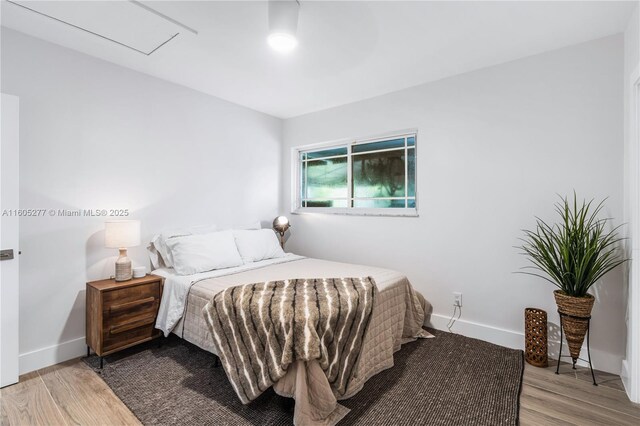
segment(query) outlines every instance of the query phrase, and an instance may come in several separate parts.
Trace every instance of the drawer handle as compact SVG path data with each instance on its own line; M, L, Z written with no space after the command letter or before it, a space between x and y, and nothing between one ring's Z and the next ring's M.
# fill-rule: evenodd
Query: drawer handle
M110 334L114 335L118 334L138 328L139 328L155 323L155 317L149 317L141 320L110 327Z
M114 305L110 307L110 311L111 313L145 304L152 303L155 301L155 297L152 296L147 298L134 301L116 305Z

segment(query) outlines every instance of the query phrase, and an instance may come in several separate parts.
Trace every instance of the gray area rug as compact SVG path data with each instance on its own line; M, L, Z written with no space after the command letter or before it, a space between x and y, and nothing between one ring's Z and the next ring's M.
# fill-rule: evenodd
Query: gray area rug
M437 336L433 339L424 339L404 345L395 355L395 366L371 378L357 395L340 403L352 410L338 425L514 425L518 423L519 397L524 366L522 352L454 334L428 330ZM84 361L97 372L119 397L145 425L292 425L292 407L289 399L278 396L271 389L247 405L242 405L227 379L222 367L213 368L214 356L172 335L159 348L157 342L152 342L106 357L103 371L98 368L98 358L94 355Z

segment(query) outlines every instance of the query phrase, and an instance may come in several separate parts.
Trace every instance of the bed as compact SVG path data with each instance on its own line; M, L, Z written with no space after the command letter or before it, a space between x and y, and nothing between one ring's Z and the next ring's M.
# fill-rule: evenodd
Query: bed
M359 359L346 391L336 399L346 399L359 392L370 377L393 366L393 353L400 349L401 345L420 337L431 337L422 328L428 306L423 296L414 290L406 277L401 273L387 269L322 260L287 254L286 256L231 268L186 276L176 275L171 268L158 268L152 273L164 277L164 290L156 326L166 334L172 333L205 350L216 354L212 336L203 315L203 307L219 292L230 287L260 282L299 278L372 277L377 285L378 293L374 301L368 328L363 338ZM295 389L295 371L275 384L274 389L281 395L295 397L296 403L294 417L296 424L335 424L349 411L337 403L333 414L318 422L315 401L309 401L309 395L314 393L305 389L303 396L300 389Z

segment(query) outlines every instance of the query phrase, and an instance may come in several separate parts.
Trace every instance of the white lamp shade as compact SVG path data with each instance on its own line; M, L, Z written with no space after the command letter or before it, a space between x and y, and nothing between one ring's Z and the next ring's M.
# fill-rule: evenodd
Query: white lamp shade
M114 220L114 221L105 221L105 246L108 248L125 248L137 246L141 244L140 229L140 221L136 220Z

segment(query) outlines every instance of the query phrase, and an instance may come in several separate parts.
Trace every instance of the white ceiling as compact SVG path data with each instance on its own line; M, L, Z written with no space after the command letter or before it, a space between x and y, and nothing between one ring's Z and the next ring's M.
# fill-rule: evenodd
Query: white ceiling
M43 1L9 0L15 5L9 5L9 15L13 12L13 7L21 7L26 10L19 9L27 19L32 17L33 13L48 16L68 24L68 26L56 21L55 27L66 28L72 38L78 37L78 31L85 31L84 37L92 38L96 35L119 43L122 47L126 47L143 54L149 55L180 33L184 29L130 1L77 1L71 4L69 2ZM42 21L50 21L45 18L39 17Z
M2 25L91 55L279 117L286 118L368 98L431 81L554 49L622 32L637 1L539 2L367 2L363 1L323 2L302 0L298 29L299 47L292 53L284 56L269 49L267 42L267 2L169 1L144 1L144 5L177 21L172 23L180 34L152 54L148 56L6 2L2 1ZM134 32L158 31L157 15L144 11L155 17L129 21ZM54 15L56 6L67 17L79 3L63 1L47 5L47 10ZM184 29L180 24L197 30L197 35ZM28 2L34 7L40 2Z

